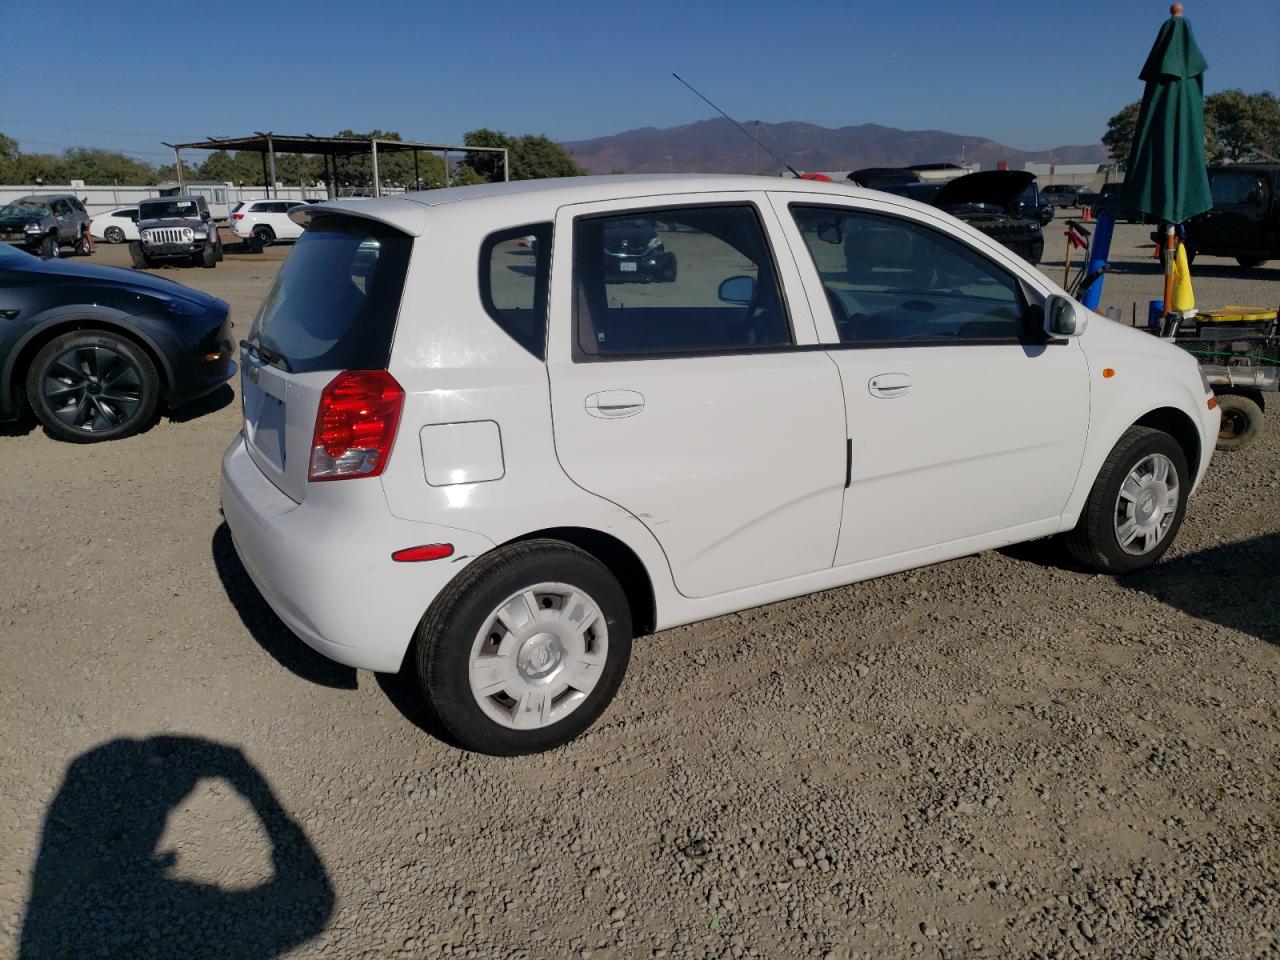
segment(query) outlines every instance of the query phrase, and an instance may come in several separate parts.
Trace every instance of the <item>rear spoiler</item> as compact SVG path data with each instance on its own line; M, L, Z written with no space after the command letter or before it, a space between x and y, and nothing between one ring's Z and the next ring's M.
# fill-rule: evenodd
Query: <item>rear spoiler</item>
M300 205L291 210L288 215L294 222L305 228L317 216L334 215L362 218L384 224L411 236L421 236L425 230L427 219L427 208L421 204L399 198L347 198Z

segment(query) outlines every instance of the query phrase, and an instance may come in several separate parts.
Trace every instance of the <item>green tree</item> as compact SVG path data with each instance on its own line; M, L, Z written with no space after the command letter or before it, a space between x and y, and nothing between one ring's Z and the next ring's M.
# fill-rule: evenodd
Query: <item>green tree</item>
M1127 161L1136 131L1140 102L1134 102L1126 106L1108 120L1107 129L1101 139L1113 161L1122 164Z
M1211 161L1239 161L1255 153L1261 153L1280 158L1280 99L1268 91L1249 95L1239 88L1219 92L1206 97L1205 105L1207 152Z
M510 180L520 180L584 175L586 171L574 161L572 155L561 145L543 135L528 135L513 137L503 132L483 128L465 133L463 142L468 146L506 148L509 152ZM502 179L502 157L494 153L468 152L463 164L483 180L494 181Z
M1207 95L1204 103L1206 159L1211 162L1240 160L1255 153L1276 157L1280 155L1280 100L1271 92L1246 93L1238 88ZM1128 105L1108 120L1107 132L1101 138L1112 159L1122 163L1127 160L1135 133L1140 101Z

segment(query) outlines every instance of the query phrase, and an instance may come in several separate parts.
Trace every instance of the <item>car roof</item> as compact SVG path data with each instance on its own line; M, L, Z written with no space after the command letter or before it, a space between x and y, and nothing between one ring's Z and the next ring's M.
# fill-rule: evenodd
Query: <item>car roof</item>
M1268 173L1280 171L1280 164L1274 163L1257 162L1253 163L1225 164L1209 165L1208 170L1212 172L1227 172Z
M502 205L507 222L513 212L505 207L517 204L545 218L561 205L685 193L782 191L826 196L881 198L886 195L850 184L747 175L683 174L657 174L653 175L614 175L540 179L455 187L376 198L346 198L305 205L289 213L301 225L327 213L352 214L381 222L417 237L424 231L430 209L465 203L469 207Z

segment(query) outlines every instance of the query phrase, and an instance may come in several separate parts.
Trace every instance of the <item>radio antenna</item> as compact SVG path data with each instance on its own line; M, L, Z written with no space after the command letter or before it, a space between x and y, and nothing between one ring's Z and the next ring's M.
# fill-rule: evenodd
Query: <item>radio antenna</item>
M801 174L755 136L706 97L690 84L673 71L672 76L729 121L746 136L787 169L798 179L802 178Z

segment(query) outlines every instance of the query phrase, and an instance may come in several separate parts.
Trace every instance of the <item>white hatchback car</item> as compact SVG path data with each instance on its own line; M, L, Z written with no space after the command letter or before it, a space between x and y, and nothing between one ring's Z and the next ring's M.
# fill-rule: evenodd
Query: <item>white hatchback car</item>
M992 239L927 205L837 184L703 176L583 178L480 186L304 206L293 213L308 228L280 272L242 346L244 425L222 460L223 511L243 564L271 606L304 641L337 662L381 672L412 668L439 718L465 746L502 755L541 750L575 737L603 711L623 680L633 636L1004 545L1061 533L1078 563L1117 573L1153 564L1169 546L1213 450L1220 415L1192 356L1149 335L1092 314Z
M304 201L255 199L238 204L231 213L231 222L234 232L242 239L254 238L265 247L278 240L295 240L302 235L302 226L289 217L292 210L306 205Z
M90 222L90 230L93 237L113 244L139 240L140 236L137 226L138 206L115 209L106 213L95 215Z

